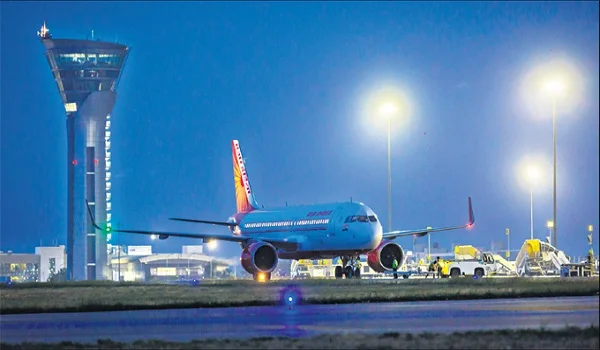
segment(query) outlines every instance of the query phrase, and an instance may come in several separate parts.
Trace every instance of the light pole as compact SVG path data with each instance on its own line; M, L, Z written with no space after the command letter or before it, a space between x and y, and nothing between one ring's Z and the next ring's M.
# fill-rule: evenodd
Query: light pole
M534 240L533 239L533 191L534 190L530 189L530 239Z
M210 240L207 242L207 246L210 251L213 251L217 246L217 241L213 239L214 240ZM213 272L213 262L214 258L211 253L210 266L210 278L212 279L214 275Z
M380 114L386 118L387 118L387 143L388 159L387 157L388 165L388 232L392 232L392 210L391 187L392 182L391 177L391 122L392 116L399 110L393 103L387 103L382 105L379 109Z
M505 229L505 233L507 237L507 248L506 257L509 258L510 258L510 230L511 229L507 228Z
M431 248L431 244L430 239L431 235L428 231L427 235L428 239L428 244L427 259L428 263L430 262L431 258L431 253L430 255ZM428 226L427 229L431 229L433 227Z
M391 115L388 119L388 145L387 143L388 149L388 232L392 232L392 210L391 187L392 182L391 177Z
M549 230L552 237L554 226L554 222L552 220L548 220L547 223L547 227ZM551 238L551 242L550 242L554 247L554 238Z
M553 232L552 243L554 247L557 247L557 193L556 189L557 185L557 164L556 145L557 141L556 112L556 101L557 95L563 91L564 87L562 83L557 80L547 82L546 86L546 90L548 90L552 96L553 122Z
M556 179L557 175L556 146L556 98L553 98L553 246L557 248L557 200L556 189L557 183Z
M532 166L530 166L527 173L529 178L530 186L530 239L533 239L533 232L534 228L533 219L533 188L535 181L538 177L538 172L536 168Z

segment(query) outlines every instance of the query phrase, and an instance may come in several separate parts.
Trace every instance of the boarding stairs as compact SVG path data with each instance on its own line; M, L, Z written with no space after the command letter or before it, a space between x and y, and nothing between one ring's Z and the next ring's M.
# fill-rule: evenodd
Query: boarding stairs
M517 275L515 263L513 262L508 261L499 255L497 254L493 254L492 257L493 257L496 264L496 273L500 275Z
M560 274L561 266L571 263L564 253L547 242L543 242L538 239L531 239L525 241L515 260L516 271L521 276L539 276L556 275Z

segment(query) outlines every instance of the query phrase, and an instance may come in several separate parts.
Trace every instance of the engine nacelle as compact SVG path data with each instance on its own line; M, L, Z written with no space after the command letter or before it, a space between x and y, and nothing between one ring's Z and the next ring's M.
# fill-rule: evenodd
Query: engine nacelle
M398 268L402 264L404 257L404 253L402 247L398 244L394 242L390 241L383 241L377 248L367 254L367 261L370 268L379 273L382 273L386 271L392 270L392 265L394 258L398 261Z
M276 248L270 244L265 242L256 242L251 244L242 251L241 260L242 267L250 274L255 274L259 272L269 273L275 269L278 263L278 258Z

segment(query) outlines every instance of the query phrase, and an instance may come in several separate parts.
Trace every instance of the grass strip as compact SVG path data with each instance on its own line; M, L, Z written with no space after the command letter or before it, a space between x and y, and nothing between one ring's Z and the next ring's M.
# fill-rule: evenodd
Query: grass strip
M187 342L170 342L157 340L137 341L130 343L115 342L110 340L99 340L94 344L87 344L71 342L51 343L28 343L12 344L0 343L0 348L4 350L23 349L54 349L58 350L67 349L221 349L229 348L244 349L404 349L449 349L453 348L470 349L599 349L599 329L595 325L586 328L568 327L558 330L517 330L483 331L447 334L438 334L424 333L420 334L398 333L370 334L328 334L305 338L267 337L247 339L220 339L198 340Z
M373 302L449 300L538 297L577 296L597 295L600 291L599 278L541 278L537 279L515 278L484 279L398 280L311 280L296 282L282 281L260 284L253 281L205 281L196 286L128 283L122 284L103 281L89 281L57 284L26 284L0 288L0 314L105 311L153 309L276 305L280 303L281 292L293 284L298 292L301 303L316 304L331 304Z

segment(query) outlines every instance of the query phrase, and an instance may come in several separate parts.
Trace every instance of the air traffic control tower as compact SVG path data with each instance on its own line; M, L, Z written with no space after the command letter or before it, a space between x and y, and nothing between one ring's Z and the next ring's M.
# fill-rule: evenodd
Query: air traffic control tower
M67 280L86 280L107 279L109 275L107 263L107 243L111 235L94 228L87 212L86 201L87 199L97 222L102 227L111 227L111 160L110 139L111 113L117 98L116 87L129 51L128 46L102 41L71 39L53 39L44 23L38 34L46 50L46 56L63 102L66 113L67 141L67 170L68 175L67 194Z

